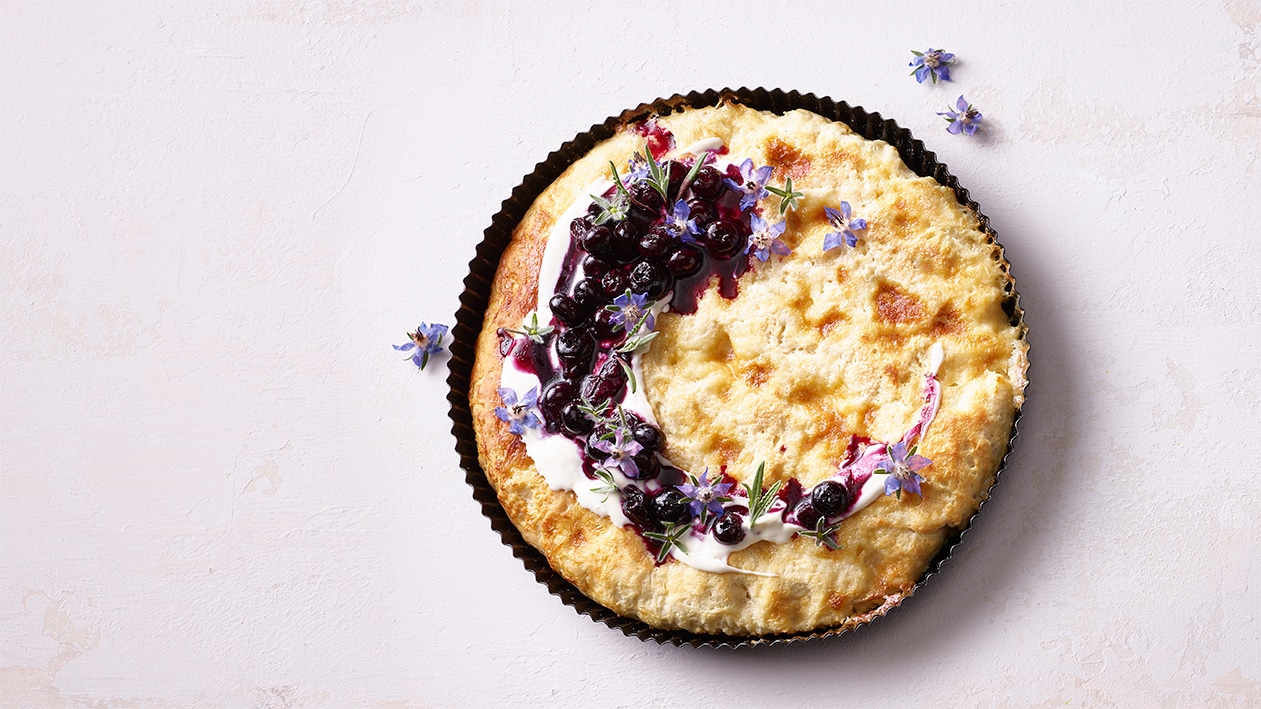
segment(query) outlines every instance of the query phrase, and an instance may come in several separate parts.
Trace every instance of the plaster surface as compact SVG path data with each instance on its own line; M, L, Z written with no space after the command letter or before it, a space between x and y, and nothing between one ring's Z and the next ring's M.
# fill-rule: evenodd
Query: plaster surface
M684 694L701 705L1026 706L1256 706L1261 703L1261 483L1253 468L1261 455L1261 249L1261 2L1236 0L1075 3L505 3L193 0L189 2L5 2L0 8L0 707L232 707L669 706ZM422 320L452 323L467 266L490 218L525 173L568 138L624 108L679 91L747 84L827 94L895 119L934 150L983 207L1007 248L1031 327L1033 380L1016 450L1004 479L958 553L918 596L877 624L833 641L741 653L646 645L578 615L545 592L500 543L469 494L448 429L444 358L420 373L390 348ZM931 46L958 53L953 84L920 85L908 76L909 50ZM985 113L985 132L974 139L948 135L937 115L962 92Z

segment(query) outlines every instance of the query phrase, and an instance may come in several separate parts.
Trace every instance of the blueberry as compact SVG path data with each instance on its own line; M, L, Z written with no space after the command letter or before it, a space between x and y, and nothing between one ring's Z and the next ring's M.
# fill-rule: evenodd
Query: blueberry
M803 498L797 504L794 510L797 522L801 526L813 530L821 518L820 512L814 508L810 498Z
M582 247L589 253L603 259L612 260L615 256L616 249L614 242L613 232L607 226L602 225L592 227L584 236L582 240Z
M723 219L718 219L708 225L706 229L706 245L710 254L716 258L729 259L740 253L745 245L745 236L739 225L731 221Z
M663 165L663 169L669 168L668 188L667 192L672 200L677 198L683 180L690 170L690 167L680 162L672 160Z
M725 186L722 174L712 166L706 166L701 168L691 185L691 191L698 196L707 199L714 199L723 193Z
M589 311L582 307L571 296L557 293L549 301L549 307L557 319L563 324L570 327L580 324L588 317Z
M638 257L638 244L640 237L645 233L641 222L631 219L621 221L614 229L613 236L613 250L615 258L621 263L628 263Z
M573 298L586 317L607 302L602 285L598 279L587 277L575 284L573 292Z
M583 378L580 389L582 396L591 402L597 404L607 401L617 402L621 400L627 384L626 376L616 358L610 358L603 363L598 371Z
M634 456L633 459L638 469L635 479L645 480L655 478L660 472L661 467L660 462L655 452L644 450Z
M585 413L581 409L577 402L570 402L561 409L560 418L563 429L574 436L581 436L590 432L594 426L594 421Z
M638 253L646 259L654 261L665 261L674 249L674 240L661 228L655 227L650 231L640 238L638 245Z
M583 270L586 276L599 278L609 271L612 266L610 263L593 255L589 254L583 258L582 264Z
M810 497L812 506L824 517L830 517L838 514L850 506L853 501L851 493L846 486L836 480L826 480L816 485Z
M565 405L577 400L579 388L574 382L564 379L557 379L546 386L539 398L539 409L549 421L561 422L561 411Z
M666 294L673 286L673 278L666 266L650 261L641 261L635 265L630 274L630 287L633 292L645 294L650 300L657 300Z
M635 425L632 430L632 435L635 441L641 445L645 451L659 451L663 447L664 441L664 437L659 429L655 426L646 422L642 422Z
M707 225L718 217L716 208L712 202L708 200L694 198L687 201L690 218L694 220L703 227Z
M716 520L713 527L713 534L716 540L723 544L732 545L738 544L745 538L746 534L742 524L742 517L732 512L727 512Z
M681 492L675 488L668 488L660 491L652 498L650 506L654 517L663 524L682 524L690 521L692 517L688 498Z
M613 319L615 313L605 308L601 308L595 314L591 326L593 332L596 337L601 340L612 340L619 330L619 325L614 324Z
M654 214L660 214L664 204L664 200L659 192L645 182L640 181L630 185L628 189L633 200L644 206L650 212Z
M615 297L621 294L626 290L628 283L628 278L626 272L620 269L607 271L601 279L601 284L604 294L609 297Z
M570 234L572 238L580 243L585 237L591 225L590 221L586 218L580 217L573 220L570 225Z
M561 332L556 338L556 349L558 357L563 361L577 362L589 360L595 349L595 343L586 328L570 328Z
M650 507L650 499L641 489L634 485L629 485L621 490L622 498L621 505L623 511L630 520L641 528L650 530L659 528L654 519Z
M704 255L700 250L692 246L683 245L671 254L667 261L667 268L673 276L680 278L688 277L699 272L704 265Z

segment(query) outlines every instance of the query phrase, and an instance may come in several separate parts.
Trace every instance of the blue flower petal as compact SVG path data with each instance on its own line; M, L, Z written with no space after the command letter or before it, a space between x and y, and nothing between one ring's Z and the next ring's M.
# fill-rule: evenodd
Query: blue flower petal
M901 485L904 490L911 492L917 495L922 495L920 485L920 481L923 479L918 475L914 474L901 482Z
M823 245L823 251L828 251L839 246L842 242L842 235L838 232L826 234Z
M907 452L907 447L906 443L902 441L898 441L891 446L889 450L890 459L896 464L900 464L905 463Z

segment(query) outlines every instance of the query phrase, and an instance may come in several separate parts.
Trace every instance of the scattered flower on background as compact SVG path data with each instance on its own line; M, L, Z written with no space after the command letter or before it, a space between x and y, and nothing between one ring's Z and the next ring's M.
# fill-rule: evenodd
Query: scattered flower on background
M857 238L856 231L863 231L867 229L866 219L858 218L852 218L852 208L848 202L842 200L840 210L830 207L825 207L824 211L830 224L837 230L826 235L823 245L824 252L840 246L842 242L851 248L857 245Z
M912 73L920 84L930 78L935 85L939 81L951 81L949 68L954 62L955 55L938 49L929 48L925 53L911 50L915 57L908 65L914 68Z
M956 102L957 111L948 110L944 112L938 112L937 115L943 116L948 123L947 131L952 134L962 133L971 136L979 129L983 115L968 102L963 95L960 95Z
M742 194L740 204L741 210L748 211L761 199L769 195L766 185L770 178L773 168L769 166L765 166L755 169L752 159L746 158L739 167L742 181L738 182L730 178L725 178L725 182L733 190Z
M889 448L889 456L876 464L876 470L887 473L885 495L896 493L900 499L902 490L921 495L920 483L924 479L917 473L931 464L931 460L917 454L914 446L909 451L905 442L899 441Z
M538 392L537 387L533 387L523 395L519 397L516 391L506 386L497 390L504 406L495 408L495 415L502 421L509 424L509 432L520 437L526 428L538 428L541 422L534 410L537 403Z
M732 499L729 494L732 487L731 483L721 482L715 483L709 480L707 467L699 478L689 475L690 482L676 486L690 500L689 508L693 517L701 517L703 522L706 515L719 516L723 514L723 503Z
M762 261L766 261L772 252L781 255L791 254L791 250L780 238L786 227L786 220L772 225L754 213L751 217L751 225L753 232L749 238L745 253L751 253Z
M421 370L425 369L431 355L444 351L441 345L448 331L448 326L437 323L430 325L422 322L415 332L406 333L410 341L401 345L393 345L395 350L410 354L411 361Z

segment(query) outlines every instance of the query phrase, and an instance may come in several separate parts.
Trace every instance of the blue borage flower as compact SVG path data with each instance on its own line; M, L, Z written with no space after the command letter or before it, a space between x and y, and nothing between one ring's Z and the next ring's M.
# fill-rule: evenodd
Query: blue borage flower
M626 182L631 183L647 179L649 172L648 162L639 152L635 152L628 162L628 173L626 177Z
M653 330L655 326L655 320L650 311L653 304L645 294L635 294L628 289L622 294L617 296L606 309L612 311L610 318L610 323L627 331L633 329L643 321L639 329Z
M983 116L979 111L966 100L961 94L956 101L956 111L948 110L944 112L938 112L937 115L943 116L948 123L947 131L952 134L963 133L970 136L976 133L980 126Z
M874 470L887 473L885 495L896 493L900 500L902 489L921 496L920 482L924 479L917 472L930 465L932 461L915 453L917 448L913 447L909 450L905 442L899 441L889 448L889 457L878 461Z
M754 213L751 217L751 225L753 232L749 237L745 253L751 253L762 261L766 261L771 253L782 255L789 255L792 251L780 238L786 227L786 220L772 225Z
M852 218L852 208L848 202L842 200L840 210L825 206L824 210L829 222L837 231L827 234L823 244L823 251L825 252L837 247L843 242L851 248L857 245L857 238L856 231L863 231L867 229L866 220L860 218L856 219Z
M731 483L722 482L714 483L708 479L708 467L699 478L689 474L689 482L677 486L678 490L684 494L690 501L689 508L693 517L700 517L703 523L708 515L719 516L723 514L723 502L731 501L730 491L732 487Z
M680 199L676 201L671 212L667 215L663 225L674 235L685 241L693 241L690 235L701 234L701 229L695 220L690 218L690 209L686 202Z
M936 49L930 48L923 53L911 49L915 57L909 64L913 69L912 73L918 82L921 83L930 78L935 85L939 80L951 82L949 68L954 62L955 55Z
M769 195L769 191L765 188L773 170L772 166L764 166L755 169L751 158L746 158L739 167L741 181L737 182L730 178L724 178L725 183L733 190L742 194L740 205L741 210L748 211L761 199Z
M538 428L541 422L534 410L537 404L538 394L537 387L533 387L523 395L519 397L516 391L507 387L501 387L498 392L504 406L495 408L495 414L502 421L509 424L509 432L520 437L526 428Z
M628 430L624 427L619 427L614 430L612 438L605 438L595 441L593 447L608 455L603 467L610 470L617 469L628 478L635 479L639 477L639 469L633 457L642 451L642 446L632 438L628 438Z
M422 371L427 365L430 355L439 353L443 351L441 344L448 331L448 326L436 323L430 325L422 322L415 332L406 333L410 341L401 345L392 345L395 350L410 354L411 361Z

